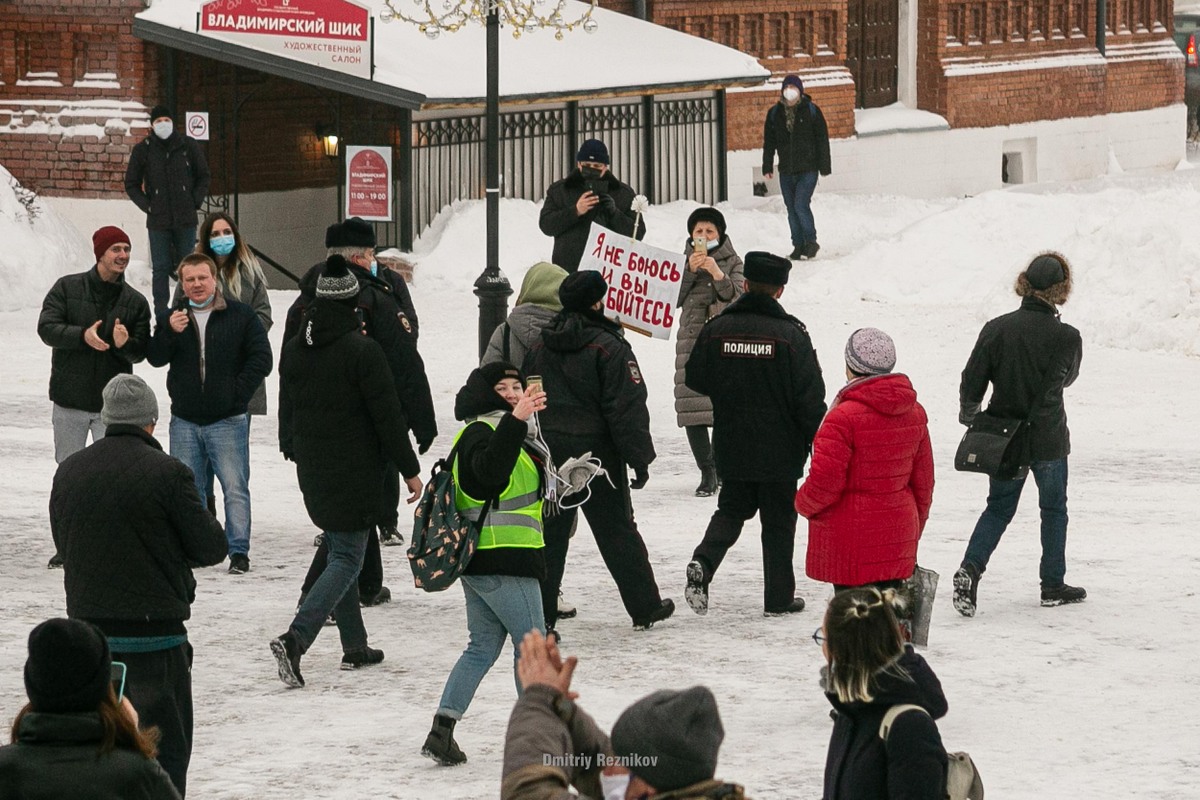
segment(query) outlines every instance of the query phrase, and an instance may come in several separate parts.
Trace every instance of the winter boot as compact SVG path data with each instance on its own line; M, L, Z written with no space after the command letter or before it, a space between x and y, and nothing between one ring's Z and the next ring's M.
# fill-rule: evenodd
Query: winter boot
M710 578L706 573L702 563L698 560L693 560L688 565L686 569L687 584L685 590L685 599L690 608L697 614L702 616L707 614L709 598L708 589Z
M467 758L453 738L453 733L457 720L441 715L436 715L431 729L421 750L421 754L433 760L443 766L455 766L466 762Z
M769 609L764 610L763 617L778 617L800 612L804 610L805 606L805 602L802 598L796 597L786 606L782 608L773 610Z
M716 493L719 487L719 482L715 467L710 465L702 468L702 476L701 481L695 492L695 496L700 497L709 497Z
M821 246L815 241L812 241L805 244L802 249L803 256L807 259L811 259L815 258Z
M564 599L563 593L560 591L558 595L557 608L557 619L567 619L574 618L577 614L577 608Z
M234 553L229 556L229 561L228 574L244 574L250 571L250 563L247 555L243 553Z
M1058 587L1042 588L1041 593L1041 607L1051 607L1082 602L1087 596L1086 590L1080 587L1075 587L1064 584Z
M389 546L401 546L405 544L405 538L394 525L381 525L379 528L379 538L382 545Z
M797 245L793 250L789 256L789 260L800 260L805 257L804 252L804 245Z
M64 569L64 561L62 556L56 552L48 562L47 567L49 569Z
M647 630L653 627L656 622L662 621L672 616L675 610L675 606L672 599L663 599L659 607L646 617L633 620L633 626L635 630Z
M981 576L979 570L972 564L966 563L957 570L953 578L954 590L952 602L955 610L965 617L971 618L976 614L978 584ZM1043 590L1043 605L1047 594Z
M344 653L339 667L343 670L353 670L360 667L378 664L384 660L384 654L381 650L364 646Z
M288 686L294 688L300 688L306 685L300 671L300 663L301 655L298 642L290 630L270 642L270 649L277 662L279 679Z

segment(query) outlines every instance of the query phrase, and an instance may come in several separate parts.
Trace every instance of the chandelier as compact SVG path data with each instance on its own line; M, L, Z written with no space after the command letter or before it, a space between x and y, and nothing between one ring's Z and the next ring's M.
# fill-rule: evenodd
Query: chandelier
M586 33L592 33L599 27L592 15L598 0L583 0L588 7L576 18L568 20L563 13L567 0L410 0L415 9L407 13L399 8L408 6L407 0L384 0L385 8L379 12L380 21L387 23L395 19L415 25L430 39L436 39L443 31L453 33L471 22L484 25L490 11L497 12L501 23L512 27L513 37L519 39L522 33L533 33L540 29L554 29L556 40L562 40L565 34L580 26Z

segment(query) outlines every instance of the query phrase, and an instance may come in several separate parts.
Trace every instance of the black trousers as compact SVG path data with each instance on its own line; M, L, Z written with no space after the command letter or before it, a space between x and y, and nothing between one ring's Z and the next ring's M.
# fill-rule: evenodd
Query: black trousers
M591 529L605 565L616 583L624 606L632 621L643 620L660 607L662 601L645 545L634 520L626 470L616 453L599 451L590 443L565 442L560 440L548 444L557 461L563 461L591 450L599 458L612 479L615 488L599 475L590 483L591 497L580 507ZM543 534L546 546L547 578L542 584L542 597L547 626L555 625L558 594L562 580L572 530L578 509L569 509L545 518Z
M383 587L383 570L380 543L376 527L368 530L367 545L363 565L358 577L359 598L373 598ZM322 540L314 555L302 586L302 593L307 594L326 568L328 557L328 547L326 541Z
M193 707L191 685L192 645L185 643L172 649L143 653L112 653L113 660L127 664L125 692L138 713L140 728L157 726L160 732L157 760L174 784L181 797L186 796L186 786L193 739Z
M401 484L398 467L393 463L387 462L384 469L383 497L379 520L381 525L385 527L396 527L399 519L398 510L400 504Z
M736 480L725 480L718 495L718 507L711 519L702 541L693 554L693 559L703 562L710 580L716 573L728 550L737 542L745 523L758 513L762 527L762 552L764 576L764 610L777 611L786 608L795 598L795 579L793 565L794 540L798 515L793 506L797 481L767 482L752 482Z
M709 435L709 426L699 425L690 425L685 427L686 435L689 446L697 465L701 470L714 467L714 457Z

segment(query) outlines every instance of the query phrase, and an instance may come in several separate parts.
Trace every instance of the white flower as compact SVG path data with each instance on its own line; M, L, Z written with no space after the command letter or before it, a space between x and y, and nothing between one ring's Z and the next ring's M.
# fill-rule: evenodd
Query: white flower
M644 195L638 193L633 200L631 205L631 209L638 214L644 214L648 209L650 205L648 198Z

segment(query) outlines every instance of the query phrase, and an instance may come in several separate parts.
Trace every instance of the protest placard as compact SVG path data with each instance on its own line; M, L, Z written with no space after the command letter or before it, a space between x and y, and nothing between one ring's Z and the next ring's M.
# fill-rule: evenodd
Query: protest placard
M616 319L625 327L654 338L669 339L674 322L680 282L686 266L686 255L658 248L608 229L592 222L588 242L579 265L580 270L588 269L600 271L609 287L605 302L605 312Z

